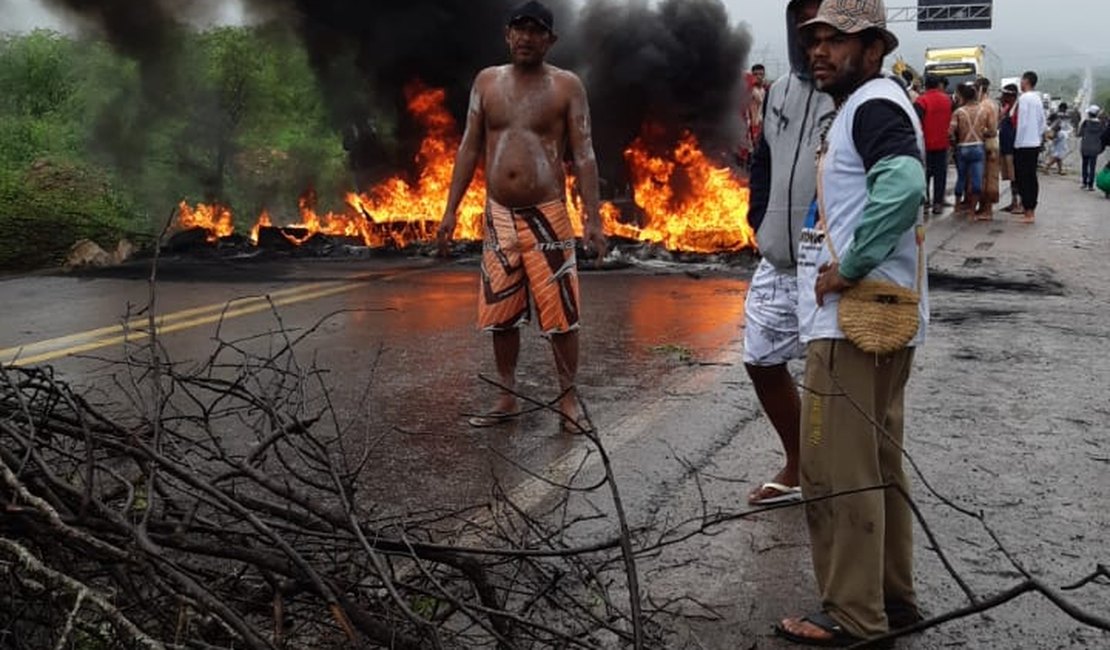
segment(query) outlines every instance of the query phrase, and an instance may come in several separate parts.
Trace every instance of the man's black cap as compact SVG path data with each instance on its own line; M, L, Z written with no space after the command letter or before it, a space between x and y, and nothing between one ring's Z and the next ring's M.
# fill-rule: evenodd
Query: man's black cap
M509 15L507 25L513 25L523 20L528 19L533 20L544 27L550 32L554 33L553 24L554 20L552 12L543 4L535 0L528 0L514 9Z

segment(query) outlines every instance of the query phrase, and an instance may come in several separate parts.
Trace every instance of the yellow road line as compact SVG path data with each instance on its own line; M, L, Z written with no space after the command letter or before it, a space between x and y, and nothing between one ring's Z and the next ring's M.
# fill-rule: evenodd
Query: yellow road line
M362 285L357 280L369 278L373 274L356 274L345 280L315 283L273 292L267 295L244 298L192 308L156 317L156 332L160 335L251 314L272 308L325 297L352 290ZM148 318L135 318L123 324L96 329L0 350L0 362L20 366L40 363L121 343L147 335Z
M12 347L0 350L0 359L6 359L20 352L30 352L44 348L50 349L73 341L84 340L146 327L149 321L144 317L136 317L123 324L118 324L45 340ZM156 321L158 326L209 312L222 310L230 305L238 303L247 304L266 301L266 295L235 298L229 301L192 308L157 316ZM268 294L271 298L311 291L340 283L337 281L325 283L316 283L273 292Z

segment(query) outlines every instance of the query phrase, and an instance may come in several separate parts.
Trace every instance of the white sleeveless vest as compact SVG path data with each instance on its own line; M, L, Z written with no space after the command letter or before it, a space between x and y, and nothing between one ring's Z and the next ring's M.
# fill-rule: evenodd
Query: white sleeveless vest
M923 134L919 120L903 88L890 78L876 78L866 83L849 96L833 123L827 136L828 150L824 161L822 181L826 222L836 250L840 256L851 247L868 198L866 173L863 161L854 144L852 133L856 110L865 102L874 99L887 99L900 106L910 119L917 136L919 151L924 151ZM798 309L800 336L803 343L819 339L845 339L836 321L840 294L827 294L821 307L816 304L815 285L819 268L832 260L824 238L825 234L811 217L809 226L803 231L799 248L798 264L799 302ZM911 227L900 239L893 253L868 274L867 278L887 280L909 288L915 287L918 249L915 232ZM924 343L929 311L926 273L921 282L920 325L910 347Z

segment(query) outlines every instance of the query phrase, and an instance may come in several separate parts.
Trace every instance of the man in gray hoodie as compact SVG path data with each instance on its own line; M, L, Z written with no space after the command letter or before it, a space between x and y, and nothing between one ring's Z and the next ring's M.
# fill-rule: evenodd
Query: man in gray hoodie
M816 155L822 128L830 124L836 113L831 97L816 90L809 72L806 54L798 39L798 25L816 16L820 0L790 0L786 10L788 43L791 71L774 82L764 102L763 134L756 146L750 178L751 200L749 219L763 257L753 277L746 299L744 362L759 401L781 439L786 456L786 464L771 480L756 487L748 496L750 505L768 505L801 499L798 471L800 407L799 395L786 363L803 355L797 317L796 258L799 234L816 195Z

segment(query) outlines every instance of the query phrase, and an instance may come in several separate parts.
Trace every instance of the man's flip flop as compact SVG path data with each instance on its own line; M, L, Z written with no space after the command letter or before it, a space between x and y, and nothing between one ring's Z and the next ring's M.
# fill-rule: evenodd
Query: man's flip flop
M780 483L772 482L768 482L761 485L759 489L753 492L749 497L748 501L749 505L758 506L766 506L801 501L802 495L800 486L788 486Z
M832 635L825 638L815 638L802 635L791 632L781 625L775 625L774 630L777 635L794 643L804 645L824 647L846 647L865 640L847 632L837 621L823 611L803 616L799 621L806 622Z
M482 415L477 415L470 417L467 421L470 426L476 428L486 428L496 426L515 419L520 413L512 412L493 411Z

